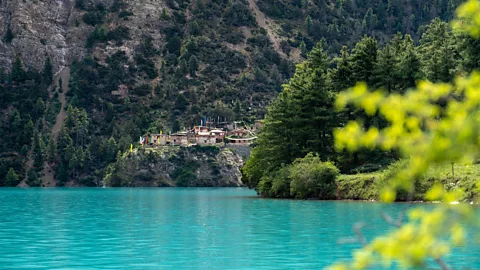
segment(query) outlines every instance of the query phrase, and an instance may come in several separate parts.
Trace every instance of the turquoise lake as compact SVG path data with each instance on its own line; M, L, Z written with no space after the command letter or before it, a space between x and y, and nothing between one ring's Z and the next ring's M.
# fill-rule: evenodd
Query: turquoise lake
M83 188L77 189L0 189L0 269L320 269L336 261L350 258L352 250L360 246L356 244L341 245L336 241L353 235L352 226L357 222L366 222L364 231L367 238L387 232L391 227L379 217L382 211L392 214L399 213L406 204L386 204L366 202L335 202L276 200L259 199L252 190L241 188L214 188L192 189L173 188L155 189L92 189ZM466 248L446 259L460 269L480 269L480 249Z

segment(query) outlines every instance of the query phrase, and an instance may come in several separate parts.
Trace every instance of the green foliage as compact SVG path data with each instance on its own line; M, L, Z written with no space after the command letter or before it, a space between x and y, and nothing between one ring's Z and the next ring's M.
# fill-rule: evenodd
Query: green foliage
M198 169L199 165L197 162L191 161L183 164L175 169L171 174L171 178L175 181L176 185L177 186L181 187L192 186L196 178L195 170Z
M75 0L75 8L83 10L85 10L85 0Z
M19 176L18 176L13 168L10 168L5 178L4 182L4 186L10 187L14 187L18 185L20 182Z
M311 52L306 62L297 66L297 70L293 78L284 86L284 90L270 107L265 120L265 124L257 139L257 147L253 149L251 157L247 161L243 171L249 186L254 187L258 184L263 175L275 170L282 164L288 164L310 152L319 153L323 159L328 159L333 153L333 144L331 132L333 127L339 124L337 116L332 110L334 94L328 90L326 75L329 59L324 53L319 43Z
M337 199L350 200L378 200L379 196L378 192L377 185L378 174L357 174L353 175L342 175L338 177L336 181L337 187Z
M427 79L433 82L447 82L452 80L457 62L456 64L457 52L455 46L456 40L453 36L453 34L449 29L447 23L441 21L437 18L428 25L425 32L422 36L421 45L419 49L424 64L423 69Z
M98 24L102 24L104 21L105 12L102 10L96 10L92 11L89 11L83 15L82 20L87 24L92 26L96 26Z
M444 269L450 269L442 259L453 249L464 246L467 240L467 227L474 233L478 232L478 222L475 218L475 208L467 204L455 204L466 197L458 182L435 183L431 180L421 181L429 176L429 171L437 167L451 165L452 169L451 180L455 179L454 173L455 163L472 164L478 157L478 129L480 124L478 87L480 83L480 72L474 71L471 75L458 77L451 83L434 83L426 81L419 82L416 89L408 91L403 95L385 95L380 91L370 92L363 83L339 95L337 102L338 108L343 108L348 102L364 109L367 114L372 115L378 112L390 123L387 127L380 129L372 127L364 129L358 121L351 122L342 130L338 129L335 134L337 148L355 151L364 147L369 148L396 149L409 159L396 164L385 173L388 180L380 194L383 201L390 202L399 197L398 191L405 191L411 194L413 189L425 188L427 200L444 202L431 209L417 208L408 212L408 222L397 225L398 229L383 237L377 238L356 253L353 263L335 265L330 269L364 269L378 262L388 265L398 261L403 267L412 268L425 267L429 261L435 261ZM480 13L480 1L472 0L463 5L459 10L460 19L453 24L474 35L478 35L480 28L477 18ZM440 49L440 56L448 45L445 41L432 39L446 33L444 25L435 21L425 34L426 41L422 46L429 43L442 43L431 49ZM439 72L448 78L430 77L439 80L448 79L450 60L444 57L437 57L444 60L440 66ZM461 185L470 188L480 185L478 181L474 184ZM433 67L437 63L433 59ZM469 238L475 237L473 233Z
M255 19L250 10L248 6L241 1L237 1L239 2L234 2L231 6L226 9L225 12L224 16L226 19L227 23L237 27L240 26L254 26L256 23Z
M16 55L12 68L11 77L12 81L19 83L23 83L27 78L27 77L26 73L24 69L22 60L17 56Z
M7 43L11 43L13 40L15 36L14 35L9 25L7 28L7 30L4 37L4 41Z
M290 192L293 197L299 199L313 198L322 199L331 199L335 198L335 180L339 172L339 171L332 162L322 162L319 157L310 153L302 159L298 159L293 162L290 171L290 176L291 180L290 187Z
M303 26L296 29L287 29L287 38L296 48L303 39L309 49L322 38L326 41L323 47L330 53L334 53L340 50L343 45L351 47L366 34L383 41L390 39L395 33L400 32L412 35L417 40L422 32L416 30L421 26L438 17L445 21L451 19L455 9L462 1L456 0L424 2L409 0L402 1L396 0L383 1L379 0L366 1L362 0L330 1L292 1L260 0L257 3L261 11L278 23L298 25L301 21ZM464 12L465 17L472 16L470 13Z
M199 66L197 58L194 55L190 57L188 64L188 68L190 76L195 77Z
M93 47L96 43L103 43L109 41L115 41L118 46L122 44L124 40L129 38L129 31L127 27L121 26L112 29L108 31L102 26L97 26L90 34L87 39L86 43L86 47L89 48Z
M160 18L162 20L168 20L169 18L169 16L165 8L161 10L163 11L162 12Z
M46 85L50 85L53 81L53 65L52 65L50 57L47 57L44 64L43 74L43 80Z
M30 169L27 174L27 184L31 187L37 187L41 185L41 180L38 176L35 170L34 169Z

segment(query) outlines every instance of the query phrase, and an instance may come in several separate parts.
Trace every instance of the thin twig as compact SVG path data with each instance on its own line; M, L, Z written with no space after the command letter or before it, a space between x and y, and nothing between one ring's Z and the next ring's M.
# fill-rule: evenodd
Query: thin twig
M442 260L444 259L438 258L434 260L438 263L442 270L451 270L450 266L449 268L448 265Z
M362 227L363 229L366 225L365 223L361 222L360 223L356 223L353 228L357 236L360 243L365 247L367 245L367 241L362 231Z

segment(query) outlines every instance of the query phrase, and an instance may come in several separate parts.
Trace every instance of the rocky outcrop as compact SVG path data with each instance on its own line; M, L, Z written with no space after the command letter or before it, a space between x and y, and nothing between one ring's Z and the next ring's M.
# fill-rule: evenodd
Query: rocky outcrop
M2 1L0 4L0 29L2 38L10 28L15 37L9 44L3 39L0 44L0 67L9 69L15 56L19 56L23 61L26 67L38 70L42 69L47 55L51 58L56 71L70 62L73 57L82 57L85 53L84 44L88 29L85 27L75 27L75 10L74 8L75 0L48 0L38 1Z
M104 180L104 186L115 186L148 187L156 186L171 187L175 186L192 187L236 187L243 186L240 169L243 165L243 160L236 152L229 149L221 149L217 147L200 147L174 147L142 148L131 153L126 153L115 164L111 165Z
M94 56L103 59L111 52L115 52L120 49L131 55L131 51L139 44L143 36L147 34L153 38L154 44L161 42L162 37L159 31L159 17L165 6L164 1L148 0L143 1L127 0L122 1L135 16L131 16L127 19L117 18L115 14L107 14L112 17L107 28L122 26L129 29L130 38L126 43L119 46L113 43L103 47L89 49L85 46L88 35L93 31L94 27L86 24L81 20L86 11L75 7L76 0L31 0L29 1L0 1L0 68L10 69L16 56L20 57L24 63L25 67L34 69L38 71L42 70L46 58L50 56L56 73L64 66L70 65L73 60L80 60L90 54L89 50L92 50ZM88 8L101 4L107 8L113 5L114 0L83 0L84 6ZM8 43L4 38L9 28L15 37Z

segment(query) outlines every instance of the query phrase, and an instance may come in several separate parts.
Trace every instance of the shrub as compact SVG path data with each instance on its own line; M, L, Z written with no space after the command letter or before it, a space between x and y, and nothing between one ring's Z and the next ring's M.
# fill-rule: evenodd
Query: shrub
M134 15L133 12L126 10L124 10L120 12L119 15L120 18L125 18L129 16L133 16Z
M41 185L41 180L38 176L34 169L30 169L27 174L27 182L29 186L33 187L37 187Z
M7 43L11 43L14 38L14 35L10 27L8 27L6 33L4 37L4 41Z
M272 197L271 195L272 183L273 179L270 174L269 174L262 176L257 186L256 185L256 190L259 195L263 197Z
M84 22L85 23L89 25L94 26L98 24L102 24L104 19L104 14L103 12L95 11L89 11L83 15L82 19Z
M358 174L354 175L343 175L339 177L336 181L337 185L337 199L358 200L371 200L378 199L377 180L376 175L372 174Z
M300 199L314 198L321 199L331 199L335 198L335 182L336 178L339 174L339 171L332 162L322 162L318 156L310 153L305 156L305 157L294 161L290 170L290 177L292 181L290 185L290 194L294 197Z
M285 166L274 174L274 175L271 187L271 194L273 197L280 198L289 198L290 196L290 185L291 181L290 174L290 166Z

